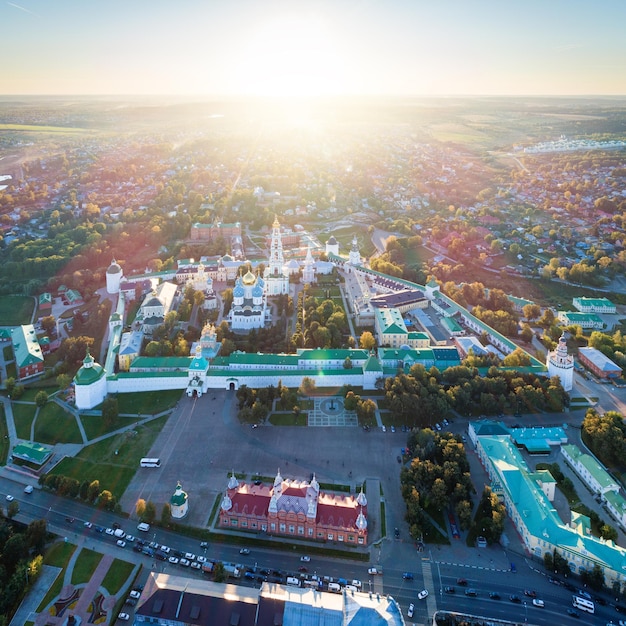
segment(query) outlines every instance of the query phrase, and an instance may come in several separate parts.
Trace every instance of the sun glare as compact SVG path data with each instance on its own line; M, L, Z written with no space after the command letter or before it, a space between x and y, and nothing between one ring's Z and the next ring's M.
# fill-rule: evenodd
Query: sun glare
M344 92L344 56L339 45L323 22L316 18L307 19L300 17L281 17L260 25L251 37L241 59L239 80L241 89L247 93L262 96L294 97L338 95Z

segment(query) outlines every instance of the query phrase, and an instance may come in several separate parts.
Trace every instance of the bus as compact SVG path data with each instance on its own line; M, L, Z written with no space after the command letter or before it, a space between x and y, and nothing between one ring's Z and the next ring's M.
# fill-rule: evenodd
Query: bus
M159 467L161 466L161 462L159 458L142 458L140 462L140 467L152 468Z
M583 598L579 596L573 596L572 601L573 607L591 614L595 614L595 608L594 603L590 600Z

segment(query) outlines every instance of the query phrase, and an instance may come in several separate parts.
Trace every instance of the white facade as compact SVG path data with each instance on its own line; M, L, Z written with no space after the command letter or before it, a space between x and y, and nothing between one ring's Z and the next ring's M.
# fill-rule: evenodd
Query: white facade
M236 281L233 290L233 301L229 315L230 322L232 330L248 330L256 328L261 328L265 325L267 312L267 308L265 290L265 282L258 276L256 276L249 271L243 276L239 276Z
M555 376L560 379L563 389L568 392L572 390L573 386L574 361L574 357L568 354L565 336L561 336L556 350L548 353L546 363L548 370L548 374L551 378Z

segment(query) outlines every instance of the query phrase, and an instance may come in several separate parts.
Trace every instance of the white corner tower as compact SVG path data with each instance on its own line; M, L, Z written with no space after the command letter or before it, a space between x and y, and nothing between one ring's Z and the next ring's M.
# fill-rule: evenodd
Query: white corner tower
M565 335L561 335L556 350L548 352L546 364L548 369L548 373L550 377L556 376L560 379L563 389L568 392L572 390L573 385L574 360L573 356L568 354Z
M354 235L352 242L351 248L349 254L349 263L354 266L361 266L362 262L357 239L356 235Z
M121 281L123 277L123 272L121 266L113 259L110 265L106 271L106 285L107 293L112 294L119 294Z

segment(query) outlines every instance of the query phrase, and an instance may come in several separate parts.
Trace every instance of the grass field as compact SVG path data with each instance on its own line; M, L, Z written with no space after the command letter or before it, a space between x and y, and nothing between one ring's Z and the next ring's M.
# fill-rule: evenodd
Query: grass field
M274 413L270 414L269 421L272 424L276 426L306 426L308 414L305 412L296 416L292 413Z
M67 412L57 404L53 402L48 402L39 412L36 419L35 426L34 437L36 441L52 445L59 443L82 443L82 438L75 417Z
M25 402L35 402L35 398L38 393L42 390L46 391L49 396L58 390L58 386L51 379L46 381L41 381L42 384L35 386L31 386L30 382L28 387L27 387L22 395L18 400Z
M122 587L128 579L132 572L134 566L133 564L119 559L115 559L108 571L103 580L102 585L110 594L116 594Z
M72 571L71 582L73 585L87 583L91 578L102 558L103 554L84 548L83 548L77 558Z
M17 435L20 439L31 440L31 427L36 411L36 406L32 404L28 404L12 403L12 409Z
M30 323L35 306L35 298L27 296L2 296L0 299L0 318L3 326L16 326ZM4 126L0 123L0 129Z
M3 405L0 405L0 465L5 465L8 458L9 452L9 446L8 431L6 421L6 417Z
M91 481L99 479L102 489L109 489L118 500L123 494L139 466L140 459L146 455L168 418L162 417L140 426L135 430L137 434L133 436L129 433L114 436L105 440L86 447L74 458L65 458L53 469L51 473L73 477L80 481L86 480Z
M147 392L119 394L117 397L119 414L130 414L153 415L169 409L173 408L182 396L182 390L167 390L159 392Z
M44 557L44 564L65 569L72 555L76 548L74 544L62 542L57 542L50 548ZM63 586L63 571L61 571L39 605L37 612L42 612L51 601L58 596Z
M81 420L87 436L88 440L92 440L100 436L119 429L136 423L136 416L130 417L118 417L109 424L105 423L105 422L100 415L80 415L79 419Z

